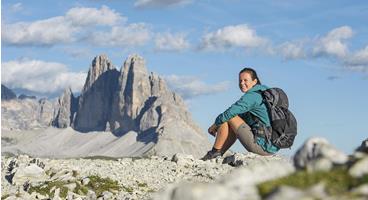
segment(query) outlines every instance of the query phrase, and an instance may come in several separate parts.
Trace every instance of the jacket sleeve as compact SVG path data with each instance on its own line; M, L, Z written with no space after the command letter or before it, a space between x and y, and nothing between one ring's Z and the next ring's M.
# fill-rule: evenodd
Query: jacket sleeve
M215 121L215 124L218 126L236 116L237 115L250 111L253 106L254 108L255 102L254 93L246 93L237 101L233 104L225 111L219 115L218 116Z

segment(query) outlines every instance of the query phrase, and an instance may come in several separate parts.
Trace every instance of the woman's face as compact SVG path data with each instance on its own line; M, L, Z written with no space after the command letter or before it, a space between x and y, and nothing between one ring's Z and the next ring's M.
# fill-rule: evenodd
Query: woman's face
M255 85L256 85L257 81L257 79L252 80L252 78L250 74L251 73L245 72L239 74L239 86L240 90L244 93L248 91L250 89Z

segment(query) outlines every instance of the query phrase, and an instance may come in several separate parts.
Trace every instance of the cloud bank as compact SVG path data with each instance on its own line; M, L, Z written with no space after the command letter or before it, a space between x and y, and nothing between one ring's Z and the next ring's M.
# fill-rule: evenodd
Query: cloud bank
M50 46L67 43L87 41L94 45L107 46L126 46L141 45L149 39L151 33L148 27L143 23L139 23L127 24L127 18L114 10L106 6L103 6L97 10L97 8L77 7L69 9L64 16L59 16L32 22L19 22L11 24L4 24L2 30L2 40L6 45L23 46ZM111 28L107 31L98 31L100 26Z
M348 48L346 42L346 40L352 37L353 33L352 29L348 26L341 26L343 27L336 28L332 30L325 36L317 40L317 43L313 50L313 55L318 56L337 56L335 57L341 58L345 57L349 52L348 53Z
M73 91L79 92L82 88L87 75L85 72L70 72L67 66L61 63L51 62L47 62L40 60L30 60L24 59L22 60L15 60L2 63L2 73L1 75L2 83L11 88L20 88L30 90L35 92L44 93L51 93L64 91L63 90L68 87L71 87Z
M189 48L191 46L190 45L186 38L186 35L182 33L173 34L169 33L160 33L156 35L155 42L155 49L159 51L181 51Z
M173 90L178 93L185 99L191 99L199 96L208 95L214 94L226 91L229 87L229 82L222 82L214 84L208 84L200 80L200 78L191 76L186 76L171 75L163 77L168 84Z
M267 40L257 35L255 30L251 28L245 24L241 24L239 25L231 26L227 26L219 29L213 32L208 33L203 36L200 45L200 49L209 50L223 50L235 47L248 48L253 48L260 47L266 44Z

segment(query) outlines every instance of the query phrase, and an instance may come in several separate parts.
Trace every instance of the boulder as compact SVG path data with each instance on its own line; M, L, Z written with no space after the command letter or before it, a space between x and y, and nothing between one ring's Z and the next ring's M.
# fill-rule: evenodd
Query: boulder
M349 170L349 174L354 177L359 178L363 176L368 174L368 156L366 156L366 157L359 160L355 163L354 164Z
M368 138L366 139L363 141L362 140L362 144L357 148L356 149L355 151L364 153L368 154Z
M23 167L18 168L14 175L12 179L12 184L17 185L22 185L27 182L30 184L42 182L48 180L48 176L46 174L44 170L35 164L30 164L30 165L23 168Z
M340 165L346 163L348 160L348 156L331 145L327 140L323 138L319 138L315 137L316 138L311 138L306 141L301 148L299 148L294 156L294 164L296 168L301 169L307 169L308 171L325 170L329 170L335 165Z

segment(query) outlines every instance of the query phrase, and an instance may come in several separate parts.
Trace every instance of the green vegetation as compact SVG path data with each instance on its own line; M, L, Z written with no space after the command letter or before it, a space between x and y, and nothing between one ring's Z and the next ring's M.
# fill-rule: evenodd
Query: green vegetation
M102 192L107 191L119 191L121 188L118 183L118 182L113 180L109 178L102 178L98 176L94 175L93 176L89 176L90 182L86 185L87 187L95 192L98 197Z
M1 198L1 200L3 200L9 197L11 195L7 194L5 196L4 194Z
M123 190L129 193L132 193L134 191L132 187L126 186L121 187L123 188Z
M118 191L122 188L119 186L118 182L113 180L109 178L102 178L98 176L94 175L92 176L86 177L90 179L90 180L88 184L84 186L79 182L81 181L76 182L76 187L73 192L74 192L81 195L86 195L89 189L95 192L97 196L101 195L103 191L109 191L114 193L114 191ZM45 184L38 186L31 186L28 191L28 193L36 192L41 194L44 195L49 195L49 197L53 197L54 193L54 191L50 193L50 191L53 187L58 188L60 188L60 197L65 198L66 198L68 190L68 188L64 185L69 184L71 184L69 182L61 181L49 181L51 182L46 182Z
M82 185L83 184L77 183L77 185L75 189L74 188L75 193L79 194L80 195L86 195L88 191L88 188L87 187Z
M139 187L148 187L147 183L141 183L137 181L138 188Z
M329 171L320 171L309 173L306 171L298 171L288 176L278 179L265 182L258 185L258 189L261 196L265 197L275 190L278 187L283 185L297 188L301 189L305 189L319 183L324 183L326 191L329 195L349 195L349 189L353 188L368 182L368 175L358 179L352 177L348 174L348 170L344 167L336 168Z
M99 160L104 160L113 161L117 161L118 159L118 158L106 156L86 156L88 157L83 157L83 159Z
M57 188L60 188L60 197L65 198L67 195L68 189L69 188L65 187L66 182L62 181L49 181L51 182L46 182L45 184L38 186L31 186L28 191L28 193L36 192L43 195L48 195L49 197L53 197L54 193L54 190L51 194L50 191L54 186L57 190Z

